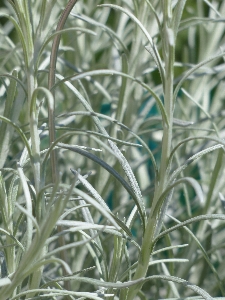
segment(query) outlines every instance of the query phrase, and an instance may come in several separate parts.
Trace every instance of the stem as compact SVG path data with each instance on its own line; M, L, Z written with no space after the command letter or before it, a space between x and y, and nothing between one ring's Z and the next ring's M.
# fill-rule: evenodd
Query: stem
M29 10L28 1L23 0L15 2L15 6L16 12L18 17L21 30L24 37L24 41L26 41L23 48L23 52L25 65L25 70L27 82L27 98L28 106L27 111L28 113L27 118L30 125L30 133L32 149L32 166L34 174L34 178L36 194L39 192L40 188L40 142L37 125L38 123L36 111L36 98L32 100L33 96L33 93L37 85L36 77L34 75L34 49L32 27L31 20L31 16Z
M164 103L165 109L168 119L168 125L163 122L163 130L162 151L159 174L159 179L156 183L154 198L146 228L137 267L133 280L145 277L148 270L148 265L154 246L154 237L158 223L158 219L163 202L159 203L158 201L165 188L168 179L169 167L169 160L171 149L173 118L173 90L174 68L173 69L174 61L174 45L173 32L171 27L172 11L172 0L162 1L163 11L163 26L162 47L165 64L165 74L164 97ZM127 300L133 300L141 288L142 284L137 284L129 289Z

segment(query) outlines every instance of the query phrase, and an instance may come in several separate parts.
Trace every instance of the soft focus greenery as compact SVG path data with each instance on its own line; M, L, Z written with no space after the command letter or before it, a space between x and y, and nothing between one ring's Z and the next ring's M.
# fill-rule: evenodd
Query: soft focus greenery
M121 300L146 299L218 299L225 296L225 184L224 138L225 134L224 80L225 72L225 1L215 0L79 0L4 0L0 4L0 227L1 299L117 299Z

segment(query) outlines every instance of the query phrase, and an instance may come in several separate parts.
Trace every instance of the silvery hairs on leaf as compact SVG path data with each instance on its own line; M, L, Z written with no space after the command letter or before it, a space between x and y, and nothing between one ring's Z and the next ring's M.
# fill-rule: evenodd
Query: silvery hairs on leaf
M146 215L144 203L143 203L141 191L136 179L130 166L126 159L116 145L112 141L108 140L108 142L112 150L114 151L115 155L118 159L124 171L128 178L130 185L136 196L140 205L145 221L146 221Z

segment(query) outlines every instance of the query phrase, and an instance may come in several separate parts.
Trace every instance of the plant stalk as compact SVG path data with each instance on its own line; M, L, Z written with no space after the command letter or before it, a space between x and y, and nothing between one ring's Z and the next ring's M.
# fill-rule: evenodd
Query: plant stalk
M168 124L163 123L163 131L162 150L159 174L159 179L156 183L154 197L143 240L136 271L132 280L143 278L147 275L149 261L154 248L154 241L156 229L160 224L158 224L158 220L163 201L159 203L159 199L163 192L166 186L168 178L169 157L170 157L172 137L173 115L173 99L174 61L174 46L173 31L171 26L172 22L172 1L168 0L162 1L163 11L163 35L162 39L163 55L165 63L164 94L164 105L168 120ZM131 287L129 290L127 299L130 300L134 299L138 292L141 288L142 284L138 284Z

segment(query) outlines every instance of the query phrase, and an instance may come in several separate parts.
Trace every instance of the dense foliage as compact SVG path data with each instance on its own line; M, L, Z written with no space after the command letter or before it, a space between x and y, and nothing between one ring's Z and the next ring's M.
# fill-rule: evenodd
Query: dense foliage
M1 3L0 16L0 225L1 299L128 299L178 299L188 297L209 299L225 296L224 223L225 219L224 150L225 123L224 90L225 1L215 0L94 0L69 0L6 0Z

